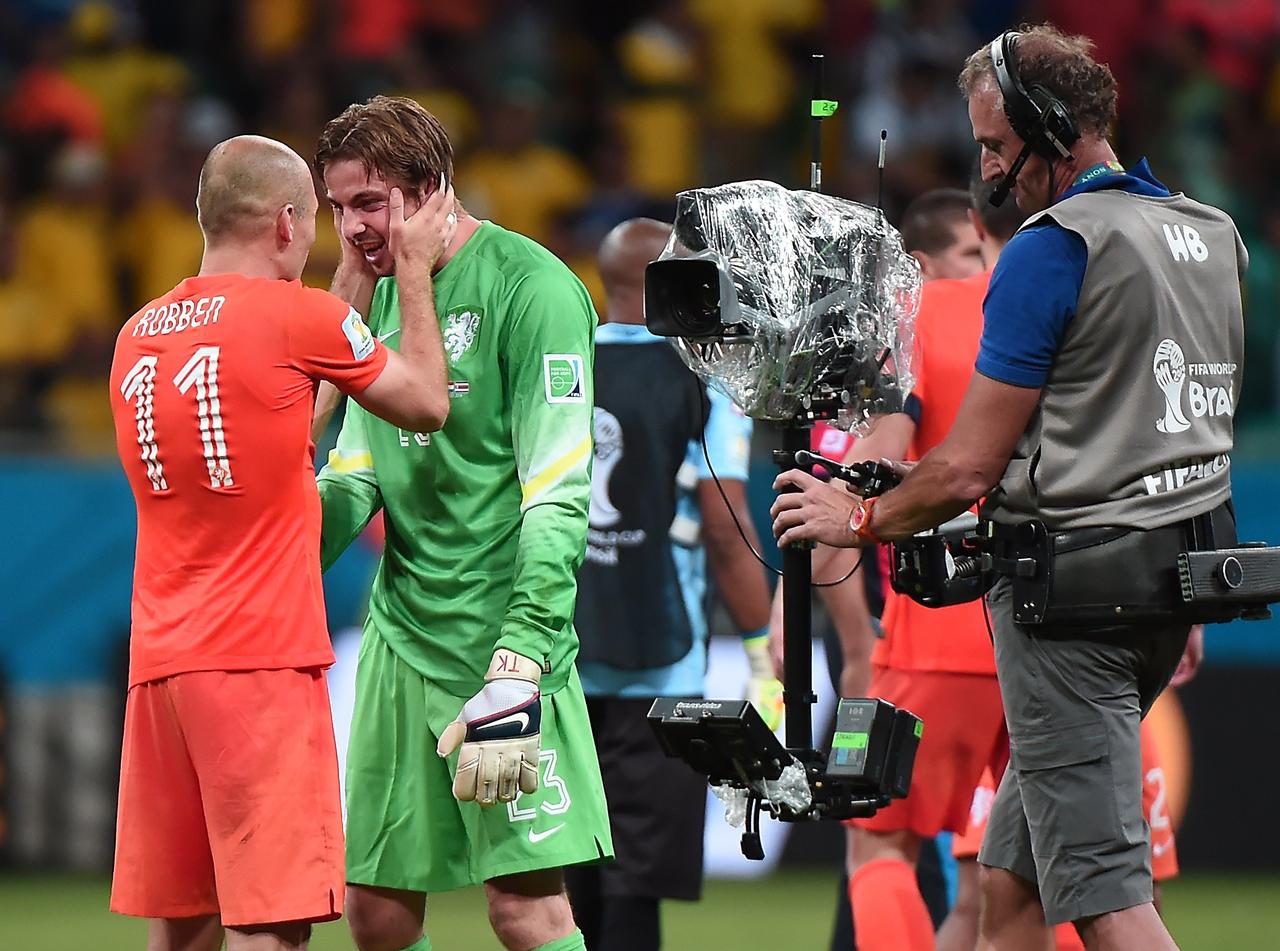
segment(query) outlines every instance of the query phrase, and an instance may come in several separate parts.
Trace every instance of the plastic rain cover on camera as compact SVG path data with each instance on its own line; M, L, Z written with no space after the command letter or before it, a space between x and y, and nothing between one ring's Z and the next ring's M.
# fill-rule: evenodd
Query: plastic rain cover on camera
M735 787L723 784L712 784L711 789L712 793L725 805L725 820L732 828L741 828L746 820L748 791L741 787Z
M793 759L775 781L766 779L751 782L751 788L765 800L794 814L801 814L808 810L812 802L812 794L808 783L807 772L801 763Z
M812 805L812 794L808 785L807 774L803 765L793 759L776 780L754 780L750 782L750 792L771 803L781 810L796 815L803 814ZM725 820L731 827L738 828L744 824L747 815L748 789L724 784L712 784L711 791L725 806Z
M729 398L751 418L784 422L829 417L838 428L862 430L870 416L901 411L912 386L913 327L922 283L917 261L904 251L899 234L875 208L810 191L791 191L769 181L748 181L679 193L673 233L659 260L681 257L709 257L730 276L737 294L736 332L714 341L672 338L683 359L697 375Z

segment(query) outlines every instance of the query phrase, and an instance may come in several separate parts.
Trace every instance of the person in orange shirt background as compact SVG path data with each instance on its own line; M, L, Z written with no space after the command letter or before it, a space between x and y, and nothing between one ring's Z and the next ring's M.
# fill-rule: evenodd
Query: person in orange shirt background
M814 582L835 626L835 645L829 638L827 647L840 697L866 696L871 674L872 652L878 634L874 619L882 614L883 593L887 586L888 566L882 551L870 552L867 560L848 581L830 586L829 582L845 577L862 556L857 552L820 546L814 557ZM963 189L939 188L920 194L906 206L898 223L904 247L918 262L926 287L980 274L986 266L982 236L970 210L970 195ZM906 447L920 404L917 397L908 408L910 415L898 414L878 420L875 438L859 440L849 433L818 423L812 434L812 449L828 458L876 458L881 448ZM947 908L946 884L935 845L929 841L914 873L934 921L942 918ZM852 947L854 939L847 874L840 886L831 946L834 950ZM775 592L770 629L770 648L779 678L783 667L781 652L781 588ZM852 826L848 831L851 839L856 834Z
M446 372L429 273L457 227L451 188L436 189L406 222L403 195L392 192L390 247L409 275L399 286L404 325L399 354L382 346L347 302L298 282L314 239L318 200L308 164L285 145L259 136L239 136L215 146L201 170L197 210L206 245L200 271L134 314L117 337L110 392L118 452L138 510L129 675L111 910L151 919L148 946L173 951L214 951L226 937L228 950L306 948L312 923L340 916L344 896L343 837L333 730L324 671L333 662L320 579L320 513L310 429L317 384L325 379L380 416L415 430L437 430L448 413Z
M1009 753L992 649L979 602L932 610L891 592L886 594L882 639L874 645L870 693L910 710L926 721L909 796L868 819L852 820L849 840L850 898L861 951L914 951L935 948L934 928L917 886L915 867L922 842L944 830L964 831L974 790L985 768L1001 774ZM982 302L990 271L982 271L966 278L930 280L924 285L917 322L917 381L905 412L881 420L874 432L850 451L858 458L918 459L943 438L953 422L973 368L982 326ZM983 201L983 218L975 219L983 263L992 266L998 245L1016 230L1021 217L1011 221ZM944 947L949 925L944 922L937 944Z

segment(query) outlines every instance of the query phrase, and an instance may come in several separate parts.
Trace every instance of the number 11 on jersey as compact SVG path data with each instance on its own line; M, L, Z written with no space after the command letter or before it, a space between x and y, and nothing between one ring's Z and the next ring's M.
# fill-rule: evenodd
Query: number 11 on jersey
M181 394L187 394L194 386L203 455L207 465L211 487L218 488L234 485L224 436L217 377L220 348L216 346L199 347L172 380ZM121 382L121 392L125 399L135 404L140 456L154 491L161 491L168 488L158 447L153 421L155 380L158 360L156 356L140 357Z

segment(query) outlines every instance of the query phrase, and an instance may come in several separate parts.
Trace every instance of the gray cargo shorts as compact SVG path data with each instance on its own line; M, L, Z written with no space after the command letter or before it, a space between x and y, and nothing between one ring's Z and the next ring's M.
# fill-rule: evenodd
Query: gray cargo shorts
M1174 673L1186 643L1190 625L1115 629L1094 633L1087 629L1049 629L1017 625L1013 620L1009 583L1001 580L988 596L994 630L997 670L1010 737L1011 761L996 794L979 856L982 865L1004 869L1038 886L1047 922L1059 925L1152 901L1149 835L1143 812L1139 723Z

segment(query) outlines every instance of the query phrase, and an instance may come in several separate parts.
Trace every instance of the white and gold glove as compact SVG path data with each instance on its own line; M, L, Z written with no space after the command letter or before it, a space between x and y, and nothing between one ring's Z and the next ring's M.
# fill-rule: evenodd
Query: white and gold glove
M475 801L482 806L512 801L521 793L532 793L537 790L541 711L539 685L541 667L535 661L506 649L499 649L494 653L481 690L464 705L457 718L444 729L437 747L437 754L445 758L461 747L453 787L454 796L461 801Z

